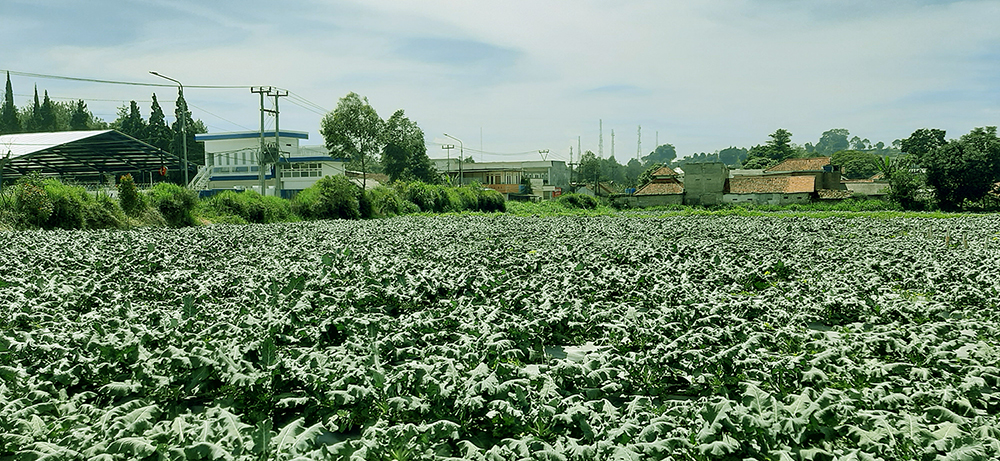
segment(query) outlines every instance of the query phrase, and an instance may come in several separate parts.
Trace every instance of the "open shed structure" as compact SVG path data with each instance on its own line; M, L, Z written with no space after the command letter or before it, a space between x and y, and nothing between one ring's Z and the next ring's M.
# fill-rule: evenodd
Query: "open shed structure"
M162 168L172 171L182 169L181 160L172 154L115 130L99 130L95 131L71 131L65 132L12 134L0 136L0 181L18 177L32 173L57 176L79 182L100 182L106 174L116 175L130 173L136 175L136 181L159 174Z

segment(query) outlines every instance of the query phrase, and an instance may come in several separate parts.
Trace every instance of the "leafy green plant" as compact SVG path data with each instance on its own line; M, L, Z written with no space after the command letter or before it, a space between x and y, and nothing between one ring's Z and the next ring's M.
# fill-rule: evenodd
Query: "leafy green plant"
M197 202L197 198L194 192L176 184L162 182L156 184L149 192L150 203L157 209L169 226L174 227L184 227L196 225L193 212Z
M145 198L139 191L131 174L126 174L121 176L117 185L119 203L123 211L130 216L138 216L146 209L147 205Z

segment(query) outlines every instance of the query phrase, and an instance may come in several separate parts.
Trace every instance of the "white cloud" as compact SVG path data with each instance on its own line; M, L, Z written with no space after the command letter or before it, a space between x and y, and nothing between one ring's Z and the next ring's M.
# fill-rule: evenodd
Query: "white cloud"
M158 82L145 72L154 69L190 84L278 85L330 110L349 90L367 96L383 117L401 108L424 128L429 142L446 130L477 146L481 127L486 151L525 152L546 148L565 158L579 134L586 149L597 150L597 119L604 119L606 152L612 127L617 131L617 151L634 153L636 125L643 124L643 149L651 151L656 131L683 154L761 143L778 127L791 130L797 143L815 142L824 130L841 126L865 138L888 143L924 126L942 127L955 137L978 125L995 124L1000 33L994 27L1000 8L996 2L858 1L791 2L775 0L721 0L706 2L635 0L620 2L578 1L357 1L221 2L153 1L127 3L92 2L93 21L51 21L59 27L89 28L86 33L45 34L46 14L29 3L17 2L18 28L0 33L9 42L15 33L20 47L1 50L4 66L19 71L137 81ZM257 99L247 90L190 90L190 102L235 123L198 113L215 131L257 125ZM16 78L16 93L27 93L34 82L55 96L126 100L148 99L151 89ZM319 115L282 100L282 126L311 131L311 143L319 143ZM106 16L132 19L135 24L102 24L100 13L117 7L130 10ZM94 101L89 106L110 114L117 103ZM173 97L169 89L155 89L164 101Z

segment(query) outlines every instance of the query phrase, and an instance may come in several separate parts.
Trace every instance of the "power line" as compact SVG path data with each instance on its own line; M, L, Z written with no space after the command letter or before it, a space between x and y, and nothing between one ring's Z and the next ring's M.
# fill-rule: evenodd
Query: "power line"
M133 82L89 78L61 76L56 75L33 73L24 72L2 69L0 69L0 72L6 72L18 76L40 78L97 83L123 85L136 86L157 87L176 88L178 85L159 83ZM249 88L249 85L185 85L185 88L216 89L242 89Z

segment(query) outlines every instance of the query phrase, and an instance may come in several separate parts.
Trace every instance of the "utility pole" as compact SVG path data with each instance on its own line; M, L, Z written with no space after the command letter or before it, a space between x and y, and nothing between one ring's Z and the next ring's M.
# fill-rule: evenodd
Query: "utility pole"
M278 98L288 96L288 91L275 88L267 94L270 96L274 97L275 132L275 137L276 153L274 170L275 186L275 197L281 197L282 184L281 175L281 166L280 162L281 154L280 140L279 119Z
M258 160L258 166L260 194L266 195L265 173L266 157L265 159L266 146L265 148L264 128L265 114L268 110L264 106L264 94L271 92L272 87L251 87L251 92L260 95L260 142Z
M459 170L459 186L463 185L464 181L464 176L462 166L464 154L464 145L463 141L444 132L444 136L450 138L459 142L460 143Z
M155 71L149 71L150 74L160 77L178 84L179 90L179 97L184 103L181 116L181 126L183 157L183 162L185 189L190 187L187 149L186 120L188 117L188 111L186 99L184 97L183 88L183 84L179 81L161 74Z
M446 144L442 146L443 147L441 148L447 150L447 168L446 175L448 179L449 184L451 183L450 168L450 150L456 147L452 144Z

